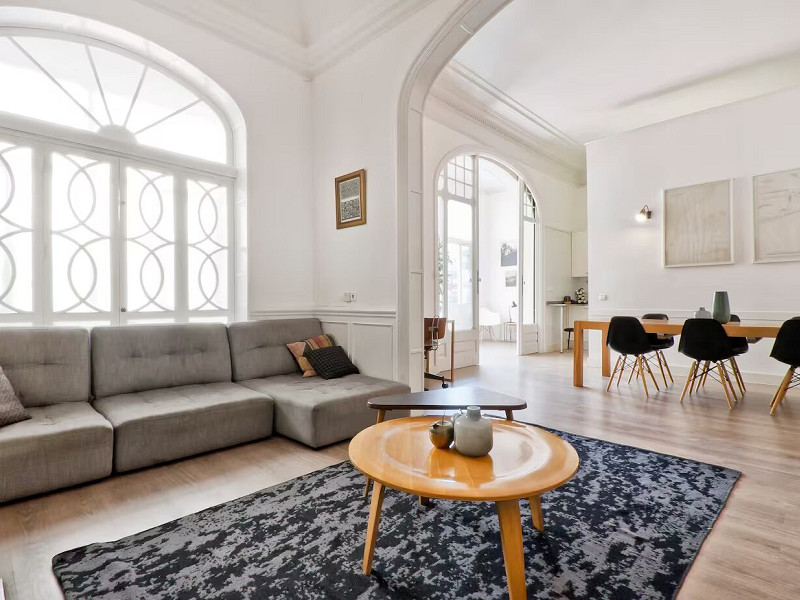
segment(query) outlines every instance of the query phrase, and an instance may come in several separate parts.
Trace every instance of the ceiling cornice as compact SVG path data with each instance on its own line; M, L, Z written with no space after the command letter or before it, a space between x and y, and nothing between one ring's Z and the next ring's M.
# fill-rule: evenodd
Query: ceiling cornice
M429 97L442 108L456 113L502 137L524 150L538 167L560 179L580 185L585 181L585 149L582 145L464 66L453 61L444 70L432 88ZM426 114L446 125L452 125L441 111L428 111L426 105Z
M309 46L302 45L259 20L250 18L232 5L211 0L136 0L141 3L161 12L190 23L242 48L280 64L310 80L314 77L426 6L434 0L373 0L361 10L350 15L347 22L330 30L318 40Z

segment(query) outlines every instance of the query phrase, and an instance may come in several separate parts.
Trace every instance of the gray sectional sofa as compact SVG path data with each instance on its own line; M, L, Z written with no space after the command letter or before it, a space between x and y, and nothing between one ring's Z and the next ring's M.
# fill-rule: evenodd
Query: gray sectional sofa
M375 421L375 414L367 405L368 398L410 391L407 385L360 375L349 375L339 379L303 378L286 344L322 334L321 323L315 319L236 323L229 326L213 324L113 327L98 327L92 330L57 328L0 330L0 363L32 419L0 428L0 503L106 477L114 471L123 472L267 437L274 431L315 448L347 439Z

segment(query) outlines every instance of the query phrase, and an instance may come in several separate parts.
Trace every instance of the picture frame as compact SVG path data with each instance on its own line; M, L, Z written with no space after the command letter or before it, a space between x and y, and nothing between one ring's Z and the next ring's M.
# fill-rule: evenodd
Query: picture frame
M342 229L366 224L366 170L363 169L335 178L336 210L336 229Z
M721 180L662 190L663 228L663 243L662 247L663 267L668 268L725 265L734 264L733 179Z
M800 168L752 176L752 183L754 263L767 263L800 261Z
M518 262L518 250L515 242L507 241L501 242L500 253L500 263L501 267L508 267L517 266Z

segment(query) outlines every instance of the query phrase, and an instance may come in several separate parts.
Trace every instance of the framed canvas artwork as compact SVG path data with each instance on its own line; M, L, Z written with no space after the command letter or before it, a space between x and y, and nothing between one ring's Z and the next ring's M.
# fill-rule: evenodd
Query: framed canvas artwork
M663 190L663 255L665 267L681 267L732 264L734 260L733 239L732 180L725 180Z
M336 198L336 225L338 229L366 224L366 170L361 170L335 178Z
M795 261L800 260L800 168L776 173L753 176L754 244L754 259L756 263Z

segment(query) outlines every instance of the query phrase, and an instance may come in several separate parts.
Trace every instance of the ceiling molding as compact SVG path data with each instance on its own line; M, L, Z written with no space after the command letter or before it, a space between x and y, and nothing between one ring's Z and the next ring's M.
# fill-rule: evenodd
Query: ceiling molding
M585 185L585 171L544 152L526 135L518 135L513 132L507 123L495 119L485 113L466 106L461 100L441 96L434 91L428 96L425 108L425 116L472 138L476 138L475 125L506 140L518 148L525 162L538 170L562 181L576 185Z
M322 38L311 45L308 49L308 59L311 65L311 77L315 76L372 41L433 2L435 0L379 0L369 5L340 26L331 30Z
M583 145L571 138L506 94L462 65L451 63L442 73L432 88L429 97L441 110L429 110L430 104L426 104L426 114L446 125L453 126L441 109L454 112L518 146L529 156L529 162L535 162L539 168L560 179L579 185L585 183L585 150ZM468 135L472 132L462 131Z
M342 24L331 29L310 45L303 45L260 19L253 18L234 4L213 0L136 0L144 5L201 28L222 39L289 68L306 78L311 79L428 5L435 0L374 0L352 15Z

